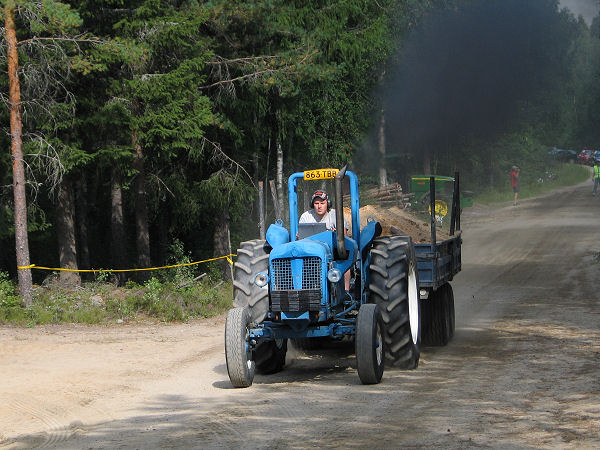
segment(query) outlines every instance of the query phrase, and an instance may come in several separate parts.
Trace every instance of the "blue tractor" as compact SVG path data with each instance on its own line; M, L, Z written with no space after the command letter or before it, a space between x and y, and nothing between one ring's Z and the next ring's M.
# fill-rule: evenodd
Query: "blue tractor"
M409 236L380 236L382 228L379 223L370 218L360 231L358 177L345 168L339 169L323 169L294 173L288 180L290 230L286 229L281 221L271 224L266 234L266 240L242 242L234 268L234 308L227 313L225 335L225 351L229 377L234 387L247 387L252 384L255 372L261 374L275 373L283 369L289 340L302 349L314 348L325 339L340 339L346 336L354 337L357 372L363 385L381 382L385 364L407 369L416 369L420 357L421 331L418 274L413 243ZM313 234L299 233L297 181L333 179L335 187L334 204L336 215L336 230L344 230L342 183L345 177L350 181L351 237L333 230L319 230L317 223ZM351 275L350 290L345 289L344 274L349 270Z

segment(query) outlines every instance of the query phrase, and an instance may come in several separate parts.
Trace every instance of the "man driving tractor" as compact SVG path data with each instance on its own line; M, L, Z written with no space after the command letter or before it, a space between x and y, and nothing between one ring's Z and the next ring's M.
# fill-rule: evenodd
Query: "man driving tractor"
M325 223L328 230L336 230L336 214L335 209L331 209L331 204L327 192L322 190L318 190L313 193L311 200L311 205L312 209L308 210L302 214L299 220L299 223ZM351 275L349 270L344 273L345 289L347 292L350 288L350 283ZM346 221L344 218L344 234L348 235L348 226Z

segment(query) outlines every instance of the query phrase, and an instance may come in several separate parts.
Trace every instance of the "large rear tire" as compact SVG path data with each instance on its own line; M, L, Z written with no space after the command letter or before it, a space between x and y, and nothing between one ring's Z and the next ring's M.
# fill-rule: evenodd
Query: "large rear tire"
M387 364L401 369L413 369L417 367L419 362L421 342L421 323L418 284L418 276L413 246L411 237L397 236L386 236L374 240L372 251L372 257L369 269L370 279L370 302L378 304L385 325L384 329L385 355Z
M359 378L363 384L376 384L380 382L384 371L384 360L383 323L378 305L372 304L363 304L359 310L356 327L355 351Z
M248 345L248 333L252 322L250 312L244 308L234 308L228 311L225 328L225 349L227 369L230 380L233 386L237 388L248 387L252 385L255 369L255 364L252 359L251 352Z
M254 359L256 367L256 372L260 374L272 374L280 371L284 368L287 349L287 339L277 339L259 343L256 347L254 353Z
M237 252L237 260L234 266L234 277L233 281L234 293L234 298L233 303L234 307L248 308L253 322L258 323L263 322L269 307L268 286L259 287L254 284L254 278L258 272L268 273L268 269L269 253L270 249L264 240L253 240L241 243L241 247Z

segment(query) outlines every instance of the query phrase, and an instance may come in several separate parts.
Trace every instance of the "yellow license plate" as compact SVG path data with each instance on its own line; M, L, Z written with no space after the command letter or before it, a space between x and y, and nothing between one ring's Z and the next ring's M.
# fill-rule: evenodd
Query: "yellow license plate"
M332 179L336 176L340 169L329 168L327 169L320 169L304 171L304 180L313 180L328 179Z

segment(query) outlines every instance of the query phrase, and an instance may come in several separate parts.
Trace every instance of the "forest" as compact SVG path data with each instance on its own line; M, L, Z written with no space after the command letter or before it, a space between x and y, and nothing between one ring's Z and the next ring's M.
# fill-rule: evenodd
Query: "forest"
M3 135L0 162L0 272L19 283L21 296L31 302L31 286L48 276L47 272L20 268L31 264L75 270L60 273L61 281L76 285L90 275L76 270L145 268L232 254L240 241L258 237L258 183L273 180L280 204L286 196L286 179L292 173L308 169L349 165L365 185L398 182L407 190L412 173L461 174L462 185L477 192L508 187L508 170L514 164L521 166L525 182L535 182L554 163L547 156L550 148L600 149L600 17L587 21L560 7L558 0L236 0L110 0L34 1L4 0L0 51ZM148 280L150 272L117 272L117 283ZM228 262L215 263L227 279ZM267 217L274 218L274 205L268 204Z

